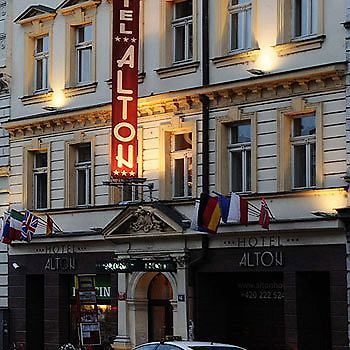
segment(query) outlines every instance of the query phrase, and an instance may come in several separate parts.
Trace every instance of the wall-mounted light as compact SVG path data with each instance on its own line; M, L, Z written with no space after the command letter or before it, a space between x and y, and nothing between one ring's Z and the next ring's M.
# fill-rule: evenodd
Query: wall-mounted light
M255 75L261 76L266 74L269 73L260 69L251 68L253 69L248 69L247 71L252 74Z
M13 262L12 265L12 267L16 270L20 269L20 265L15 262Z
M59 107L55 106L44 106L41 108L47 111L56 111L60 109Z

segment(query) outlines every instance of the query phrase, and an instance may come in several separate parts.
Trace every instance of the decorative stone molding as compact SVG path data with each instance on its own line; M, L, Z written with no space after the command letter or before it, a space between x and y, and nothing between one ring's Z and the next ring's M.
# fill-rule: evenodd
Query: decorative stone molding
M138 82L139 84L143 83L146 76L146 72L139 72L138 75ZM105 81L109 88L112 89L112 80L111 78Z
M74 114L69 114L65 115L61 114L52 115L39 118L32 118L24 120L12 121L1 124L9 133L11 138L15 138L39 136L48 133L57 132L72 131L92 127L104 127L110 125L111 112L108 110L103 110L94 112L84 113L82 112Z
M164 68L160 68L154 71L159 75L160 79L164 79L174 77L176 77L180 75L183 75L195 73L198 69L200 63L199 61L195 61L195 62L186 63L173 65L169 67Z
M233 65L242 64L256 60L259 54L260 49L253 49L255 50L243 51L245 52L232 53L225 56L212 58L212 61L217 68L225 67Z
M92 83L70 87L66 87L64 90L64 94L66 98L68 98L84 94L93 93L96 91L98 82L92 82Z
M223 88L212 89L205 93L210 99L212 106L223 107L228 107L232 105L248 102L254 102L271 99L295 96L302 94L313 93L336 89L340 89L345 88L345 66L341 68L334 66L330 69L322 66L313 72L292 72L285 74L268 76L253 80L249 79L232 83L230 87L225 84Z
M171 113L187 113L193 111L201 111L201 105L199 95L188 95L188 96L169 98L156 99L150 98L140 99L138 108L139 116L144 117L162 114Z
M157 219L154 213L150 211L143 208L139 208L135 213L134 215L135 221L131 223L129 229L135 232L139 232L142 231L146 233L147 233L154 230L163 232L165 228L164 225L166 224L162 221Z
M22 102L24 106L30 105L38 103L47 102L52 101L53 95L53 91L46 91L46 92L30 95L20 97L20 99Z
M82 15L84 15L82 11L86 10L87 9L97 7L101 2L101 0L89 0L76 3L74 1L68 0L66 1L60 5L57 11L61 13L63 14L61 15L69 15L74 14L74 15L78 13Z
M293 39L291 42L283 44L276 45L274 48L278 55L279 56L284 56L304 51L307 51L321 48L326 36L324 35L319 35L315 36L304 38Z

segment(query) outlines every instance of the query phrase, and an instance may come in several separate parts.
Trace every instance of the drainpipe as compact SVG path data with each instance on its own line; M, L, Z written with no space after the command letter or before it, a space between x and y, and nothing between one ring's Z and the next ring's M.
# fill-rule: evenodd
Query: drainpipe
M350 279L350 196L348 190L347 197L347 207L337 210L339 218L343 221L346 233L346 259L347 281L347 289L348 319L348 346L350 343ZM345 51L347 67L346 76L346 124L350 119L350 107L349 109L350 95L350 52L349 50L350 46L350 0L346 0L345 12L346 14L346 21L347 22L343 23L345 30ZM345 180L349 186L350 184L350 160L347 152L347 157L346 161L347 165L347 173L345 177ZM346 139L347 143L350 139L350 132L346 130ZM347 144L347 150L349 149L348 143Z
M209 193L209 98L205 95L201 95L200 98L202 105L202 120L203 124L202 139L203 144L202 173L202 184L204 193ZM208 0L202 0L202 85L205 86L209 85L209 31Z
M209 112L210 102L207 95L200 95L200 100L202 104L202 152L202 192L209 193ZM208 0L202 0L202 81L202 86L207 86L210 84L209 73L209 35ZM193 294L196 288L195 283L195 268L205 261L208 253L208 236L204 235L202 237L202 249L199 255L188 262L188 283L187 288L189 288L189 283L192 287ZM197 319L196 315L195 304L192 300L192 309L189 303L187 299L187 307L189 319L187 320L188 324L188 334L191 338L195 337L196 331L196 325L192 322ZM195 294L191 297L195 298Z

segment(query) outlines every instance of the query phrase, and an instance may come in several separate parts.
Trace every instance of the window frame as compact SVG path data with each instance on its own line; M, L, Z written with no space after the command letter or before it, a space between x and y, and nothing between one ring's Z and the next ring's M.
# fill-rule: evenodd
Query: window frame
M192 198L193 188L192 190L193 180L193 138L192 141L192 147L190 150L189 148L182 150L175 150L175 139L176 135L187 134L183 132L175 132L171 134L171 147L170 160L172 192L172 198L175 199ZM180 159L184 160L183 161L183 167L184 171L183 176L184 178L183 189L184 196L176 196L176 175L175 166L176 160ZM192 172L191 191L189 191L189 159L191 159Z
M312 171L311 162L312 161L311 154L311 145L316 145L316 136L317 132L316 125L316 114L307 114L305 115L297 116L292 119L292 123L291 128L292 131L290 139L291 151L291 161L292 189L308 189L316 187L316 178L315 180L315 184L311 184L311 175ZM305 186L296 186L295 171L296 164L295 161L295 146L305 146ZM315 133L311 135L297 136L293 136L293 126L296 119L303 118L313 115L315 118ZM316 175L316 163L313 169Z
M85 207L91 205L92 181L91 170L91 156L92 152L91 147L91 143L81 143L75 146L75 153L76 151L75 158L76 156L74 167L75 171L76 187L76 207ZM89 144L90 148L90 161L85 161L79 162L79 150L87 145ZM79 182L80 178L79 174L82 170L85 175L85 180L84 203L80 203L80 184Z
M77 85L87 84L92 82L92 67L93 45L93 30L92 23L89 23L75 27L75 51L76 77L75 77ZM89 78L86 80L81 77L85 73L81 73L84 69L83 70L84 63L79 59L84 57L83 54L84 52L88 52L89 64ZM91 26L91 30L92 36L91 40L85 40L82 42L79 41L79 30L88 27Z
M318 18L317 14L319 9L317 5L316 16L314 16L314 4L319 2L316 0L307 0L306 9L301 6L299 8L299 13L297 14L297 7L296 2L301 0L293 0L291 5L292 9L292 38L295 39L302 38L306 38L317 34L317 30L314 31L313 28L318 28ZM302 24L302 16L305 10L306 14L306 31L307 32L303 33ZM301 18L299 25L300 27L297 31L297 15ZM300 31L300 35L296 33Z
M50 54L49 56L50 50L50 39L49 34L44 34L44 35L34 38L34 50L33 57L34 65L33 88L34 93L39 93L44 92L49 90L49 66ZM42 51L38 52L37 50L38 44L38 40L43 39L43 41L46 37L48 42L48 47L47 51ZM42 73L42 77L41 81L42 87L38 89L38 66L39 62L43 62ZM44 49L44 44L43 47Z
M33 180L32 178L33 187L33 191L32 195L33 201L33 209L39 210L42 209L47 209L48 205L48 187L49 189L48 182L48 157L46 149L45 151L41 150L39 151L33 151L33 163L32 172ZM46 201L45 206L38 206L38 187L39 189L38 182L38 177L43 174L46 174ZM42 154L46 153L46 163L47 163L45 167L38 167L36 163L37 159L36 160L36 156L41 153Z
M231 170L228 172L223 172L222 169L227 168L227 164L229 164L229 152L228 148L230 139L230 129L233 125L241 123L250 123L251 131L250 151L251 161L251 181L249 193L257 193L257 117L256 112L245 112L242 108L236 107L231 107L225 115L218 116L216 119L216 167L215 188L218 193L229 193L231 189Z
M40 142L38 138L33 138L31 142L23 147L23 204L25 208L36 210L44 210L50 209L51 205L51 143L44 143ZM46 208L35 208L34 195L34 178L33 174L35 153L44 153L44 151L47 155L47 204Z
M101 1L86 1L75 5L59 8L57 11L65 17L66 25L66 50L65 63L65 92L67 96L71 97L82 94L91 93L96 91L96 44L97 16L97 7L100 5ZM77 73L76 36L76 29L87 25L92 25L92 38L91 61L91 75L90 80L79 83Z
M277 188L278 192L282 192L296 190L310 189L311 188L293 188L294 181L293 177L292 156L291 139L292 133L293 119L314 114L315 118L316 132L315 136L316 140L316 149L315 153L316 159L316 167L315 171L316 183L312 188L322 188L324 180L323 167L323 147L323 107L322 102L312 103L308 103L302 98L293 98L289 107L283 108L277 110Z
M239 122L241 123L236 123L229 126L228 135L229 133L228 140L228 144L227 149L229 153L228 160L229 158L229 184L230 192L243 193L247 193L251 192L251 179L252 175L251 176L252 171L250 171L250 181L248 179L247 169L248 165L247 158L247 153L250 152L250 170L252 169L252 158L251 154L252 142L251 138L252 130L250 122ZM233 182L232 184L233 175L232 171L233 165L233 153L241 153L242 157L241 164L241 179L242 185L240 190L233 189ZM241 142L233 143L231 131L233 127L236 127L244 124L250 126L250 142ZM247 185L247 183L250 183L250 186Z
M160 43L159 58L160 66L156 71L160 78L161 79L176 77L180 75L187 74L196 73L199 67L198 54L198 24L199 0L192 0L192 56L190 59L176 62L174 62L174 37L172 24L174 17L174 5L178 0L171 1L165 0L160 0L160 15L161 13L160 24L159 39Z
M74 139L65 142L65 192L64 201L66 207L72 207L81 208L93 206L95 203L95 137L87 137L82 133L74 135ZM90 181L90 203L78 204L78 188L76 168L77 160L77 150L79 146L84 144L90 144L90 152L91 166L88 168L91 170ZM85 162L81 162L82 168L86 165Z
M159 181L159 198L163 200L180 199L186 199L195 198L197 194L197 161L196 157L197 143L197 125L195 121L191 121L183 122L180 117L174 115L172 118L171 123L159 126L159 167L161 175ZM192 133L192 195L187 197L173 197L173 183L172 160L171 156L172 146L171 139L172 135L181 134L185 134L188 133Z
M277 43L276 50L279 56L287 55L291 53L295 53L318 48L321 48L325 37L324 32L324 0L317 0L317 7L315 31L306 35L298 36L296 35L295 24L295 0L278 0L277 9L278 9L277 32Z
M242 51L246 51L252 49L253 45L253 30L252 26L253 6L253 2L239 4L233 5L231 0L229 0L228 5L229 38L228 47L228 53L234 53ZM235 48L232 47L232 38L233 34L232 21L232 17L235 15L239 16L242 12L243 16L243 24L236 27L241 29L238 32L238 36L242 37L241 39L243 44L240 48L238 44L239 40L237 38L237 47ZM247 25L247 14L248 10L250 13L250 29ZM247 35L249 29L249 36Z
M172 63L175 64L180 64L186 62L191 61L193 57L193 2L192 5L192 15L184 17L176 18L176 5L182 2L190 1L192 0L182 0L180 1L175 1L172 8L173 14L171 25L173 34L172 37L173 46ZM177 34L176 30L181 27L185 28L184 29L184 58L179 60L176 59L177 51ZM192 45L192 54L190 51L191 43ZM192 44L191 42L191 30L192 31Z

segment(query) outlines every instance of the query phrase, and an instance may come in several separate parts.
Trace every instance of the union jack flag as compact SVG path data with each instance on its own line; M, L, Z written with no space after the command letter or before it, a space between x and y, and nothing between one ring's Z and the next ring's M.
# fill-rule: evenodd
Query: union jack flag
M38 220L40 219L29 211L27 210L26 209L24 218L22 222L21 235L21 239L29 242L30 241L32 240L33 236L38 225Z

